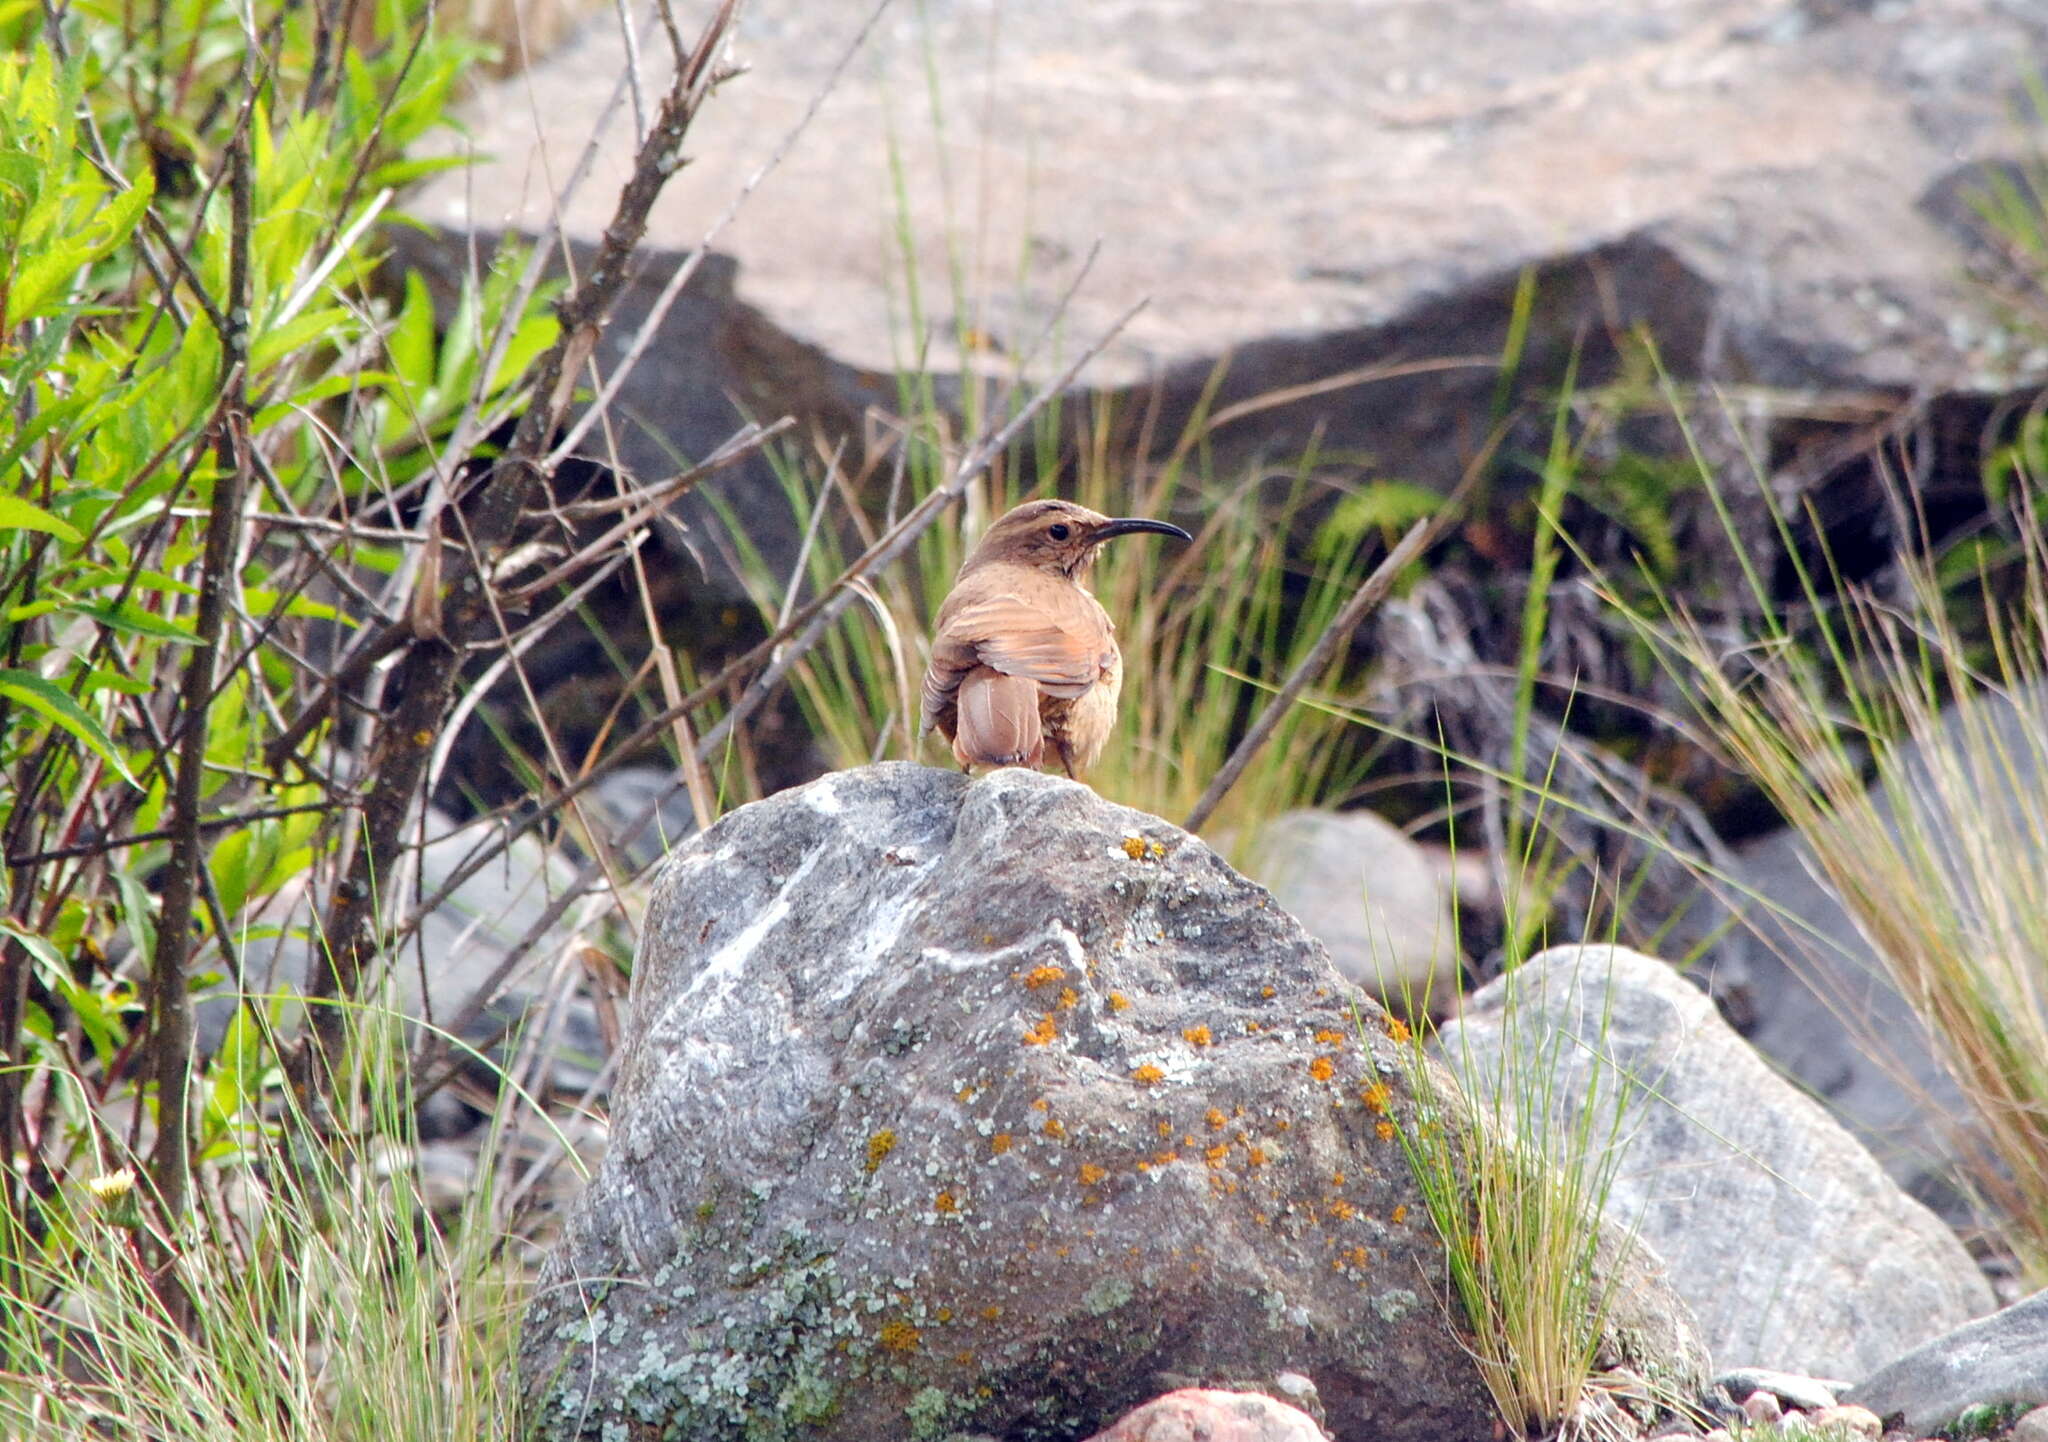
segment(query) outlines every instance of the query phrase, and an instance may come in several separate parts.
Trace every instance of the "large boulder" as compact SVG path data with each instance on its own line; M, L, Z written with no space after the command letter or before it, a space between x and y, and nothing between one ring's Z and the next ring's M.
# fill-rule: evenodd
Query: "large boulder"
M1781 1078L1722 1020L1710 1000L1663 962L1620 947L1576 945L1543 952L1475 994L1438 1043L1443 1059L1477 1085L1494 1086L1506 1067L1541 1067L1554 1124L1573 1125L1593 1106L1592 1135L1604 1136L1618 1107L1621 1155L1606 1208L1611 1223L1636 1227L1667 1265L1669 1278L1692 1308L1720 1366L1756 1363L1826 1377L1860 1377L1926 1337L1988 1312L1995 1304L1990 1287L1956 1237L1926 1208L1900 1191L1864 1149L1821 1106Z
M1069 781L1008 769L983 779L897 762L837 774L739 810L674 854L655 886L638 960L609 1153L541 1275L524 1328L520 1368L537 1437L1075 1438L1170 1387L1207 1384L1284 1389L1282 1373L1309 1378L1338 1439L1489 1436L1493 1417L1469 1350L1436 1300L1445 1263L1392 1131L1411 1104L1385 1014L1348 994L1319 944L1197 839ZM1615 1356L1686 1390L1704 1381L1704 1359L1682 1307L1639 1269L1625 1277Z
M1322 0L1069 0L1025 6L898 6L886 11L809 130L717 241L741 261L741 295L786 330L851 365L887 371L916 356L940 370L1055 364L1057 345L1034 347L1091 247L1103 246L1062 327L1070 350L1143 295L1152 302L1093 368L1097 381L1126 382L1233 352L1262 383L1325 375L1390 354L1498 356L1506 285L1522 267L1568 258L1591 261L1560 332L1648 322L1676 364L1736 382L1819 387L1966 388L2043 367L1966 282L1975 250L1968 178L1978 166L2026 153L2025 59L2048 45L2048 11L1998 0L1926 0L1910 5L1808 0L1668 0L1653 7L1542 0L1393 0L1336 8ZM467 109L482 170L437 179L417 207L437 224L538 229L629 65L617 22L604 15L528 73L483 89ZM874 8L843 3L747 7L733 49L750 73L723 89L690 135L690 160L656 205L649 241L675 251L693 246L798 123ZM630 107L619 106L588 181L561 212L571 237L596 239L630 165ZM1401 432L1399 395L1323 397L1333 447ZM1493 374L1472 372L1477 407L1429 422L1482 435ZM668 48L658 31L642 39L639 70L650 93L668 73ZM1490 334L1461 305L1482 296Z

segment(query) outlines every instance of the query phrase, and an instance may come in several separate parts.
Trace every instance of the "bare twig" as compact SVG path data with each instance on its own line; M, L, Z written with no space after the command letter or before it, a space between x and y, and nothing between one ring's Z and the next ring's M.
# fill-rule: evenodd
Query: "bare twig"
M1469 479L1431 515L1415 523L1361 585L1282 684L1201 795L1181 825L1189 832L1197 831L1218 806L1271 735L1302 690L1324 673L1340 645L1347 640L1362 620L1383 599L1403 570L1426 550L1450 524L1470 483Z
M308 989L315 1002L358 997L367 967L379 948L373 932L378 878L397 874L404 823L416 801L436 737L445 724L466 645L491 633L493 572L515 543L519 524L548 477L542 460L570 404L575 376L592 351L624 282L653 204L680 162L683 139L719 77L714 61L735 18L738 0L724 0L710 18L687 62L679 70L644 141L589 273L560 305L561 334L537 368L532 398L503 457L476 489L472 504L440 513L463 535L466 551L444 561L438 586L422 574L409 615L413 633L388 687L394 698L369 758L370 788L362 807L362 838L335 892ZM345 1007L312 1006L311 1043L294 1063L294 1082L311 1115L321 1116L344 1040Z

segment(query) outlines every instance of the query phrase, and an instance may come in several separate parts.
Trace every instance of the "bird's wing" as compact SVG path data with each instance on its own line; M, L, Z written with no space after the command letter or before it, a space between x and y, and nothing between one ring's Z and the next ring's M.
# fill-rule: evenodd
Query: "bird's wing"
M1097 682L1115 659L1113 628L1099 604L1081 588L1068 584L1031 588L1030 592L1003 590L977 595L949 615L943 609L933 652L933 669L954 668L962 675L979 663L1007 675L1030 678L1051 696L1075 699Z

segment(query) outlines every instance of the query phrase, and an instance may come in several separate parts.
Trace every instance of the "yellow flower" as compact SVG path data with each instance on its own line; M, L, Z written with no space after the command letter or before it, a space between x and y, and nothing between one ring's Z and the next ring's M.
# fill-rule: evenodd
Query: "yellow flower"
M116 1202L126 1197L134 1188L136 1176L132 1169L124 1167L112 1173L91 1178L84 1185L97 1203L104 1205Z

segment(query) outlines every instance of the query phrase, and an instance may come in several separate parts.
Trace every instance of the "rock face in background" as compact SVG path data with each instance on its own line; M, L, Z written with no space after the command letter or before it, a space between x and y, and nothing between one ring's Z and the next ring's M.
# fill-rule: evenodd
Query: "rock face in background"
M1513 1011L1506 977L1479 991L1441 1036L1440 1053L1453 1067L1492 1080L1509 1056L1555 1070L1554 1120L1569 1126L1590 1103L1601 1108L1593 1131L1602 1136L1621 1089L1615 1072L1634 1079L1636 1089L1620 1127L1627 1148L1608 1205L1609 1220L1625 1226L1640 1216L1640 1234L1667 1264L1670 1279L1694 1310L1718 1366L1761 1364L1823 1377L1861 1377L1929 1336L1992 1310L1993 1294L1962 1246L1931 1212L1899 1191L1858 1143L1815 1103L1784 1081L1721 1020L1710 1001L1665 964L1620 947L1553 948L1513 972Z
M853 365L888 370L915 354L895 227L907 221L938 369L989 358L949 356L954 238L978 329L1013 353L1029 348L1091 245L1104 249L1064 328L1071 346L1146 294L1154 298L1094 373L1118 381L1281 336L1345 335L1388 325L1534 262L1602 255L1692 278L1665 296L1706 368L1724 379L1816 386L1957 387L2004 376L2016 358L1965 289L1960 170L2020 150L2024 67L2048 39L2048 12L1992 0L1843 4L1820 0L1675 0L1652 7L1530 0L1228 3L1070 2L1022 7L964 3L888 10L809 133L718 242L742 262L740 293L782 327ZM469 109L486 170L439 181L419 209L440 225L536 228L627 64L616 22L601 17L532 71L484 92ZM794 125L873 7L784 3L747 7L735 52L753 70L726 88L690 137L691 167L663 195L649 239L687 250ZM595 239L627 170L629 120L564 213L570 235ZM649 94L664 81L668 46L657 31L641 45ZM925 69L939 77L943 123L926 109ZM888 169L892 143L904 165L900 196Z
M1646 330L1673 376L1737 386L1743 439L1707 437L1708 458L1747 482L1746 450L1789 468L1787 494L1818 492L1821 523L1858 532L1871 523L1870 437L1909 420L1926 425L1933 471L1970 486L1996 396L2048 377L2048 358L1986 303L1970 272L2006 277L1970 202L1979 169L2005 174L2030 145L2022 67L2048 43L2048 10L1990 0L1673 0L1651 8L1568 0L1269 0L1252 12L1227 0L992 5L982 2L888 8L808 131L714 243L739 266L671 317L626 399L625 458L660 472L777 405L816 425L820 455L846 440L858 465L862 405L898 409L891 372L928 369L944 402L967 374L1050 376L1142 296L1151 303L1083 375L1122 427L1115 445L1169 447L1198 416L1219 469L1316 445L1373 473L1447 490L1486 445L1522 271L1540 281L1519 348L1517 384L1547 396L1572 372L1581 390L1631 374L1618 338ZM706 108L649 226L647 267L613 329L624 331L800 119L870 12L865 0L803 5L783 0L744 9L735 56L751 67ZM466 108L483 168L432 180L408 208L453 233L539 228L629 66L616 19L606 12L527 72L483 87ZM560 213L570 240L586 246L602 233L633 150L630 103L620 104L594 170ZM778 573L797 555L802 526L781 513L780 489L728 477L706 487L744 509L748 537ZM659 93L670 47L658 31L640 37L643 94ZM740 593L707 533L708 591L723 604ZM1057 327L1050 320L1098 240L1094 268ZM943 117L929 113L926 74L938 76ZM1836 538L1835 553L1855 564L1861 536ZM1685 454L1673 434L1647 446Z
M523 1331L522 1375L537 1436L598 1437L619 1422L710 1440L805 1423L818 1438L1082 1437L1160 1391L1195 1381L1284 1388L1283 1373L1309 1377L1338 1439L1485 1437L1492 1415L1471 1359L1429 1290L1444 1264L1397 1145L1380 1125L1408 1105L1398 1055L1371 1003L1358 1016L1320 946L1198 840L1068 782L1011 768L980 780L898 762L836 774L737 811L675 854L657 885L644 931L609 1154L546 1267ZM1624 1360L1687 1390L1704 1382L1704 1356L1682 1305L1638 1269L1613 1320Z
M1326 947L1344 978L1396 1003L1410 994L1419 1010L1427 997L1445 1005L1456 993L1460 962L1451 907L1451 879L1405 833L1374 813L1299 810L1275 818L1245 842L1244 872L1272 890L1275 901Z

